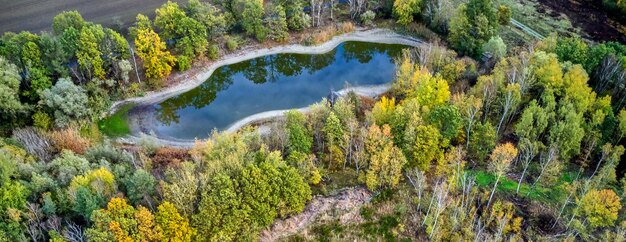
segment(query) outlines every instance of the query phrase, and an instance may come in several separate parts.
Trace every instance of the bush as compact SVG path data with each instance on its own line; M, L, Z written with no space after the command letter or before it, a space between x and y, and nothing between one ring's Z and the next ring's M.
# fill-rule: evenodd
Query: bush
M156 138L152 135L147 135L142 133L139 141L139 145L147 155L153 155L159 147L161 147L158 143Z
M226 35L225 40L226 46L229 51L234 51L239 47L239 43L237 39L233 37L227 36Z
M214 45L210 45L208 49L208 58L212 60L217 60L219 57L219 47L217 45L213 44Z
M347 33L351 32L355 30L355 27L352 22L344 22L340 25L340 29L342 33Z
M185 71L190 69L191 67L191 58L187 57L189 56L182 55L180 56L178 56L176 60L176 66L179 71Z
M49 140L34 129L30 128L23 128L14 131L12 138L21 144L28 153L34 155L42 161L48 161L52 159L52 147Z
M184 149L175 148L171 147L163 147L157 149L154 153L152 160L155 166L161 167L176 166L180 163L190 159L190 156L188 151Z
M86 152L85 157L89 160L95 162L105 160L113 164L121 164L126 163L131 164L133 157L129 152L117 149L108 142L101 145L91 148Z
M46 113L41 111L37 111L32 117L33 123L34 126L43 130L48 130L51 126L53 121L51 117Z
M502 25L507 25L510 23L512 14L510 8L506 6L502 5L500 5L498 9L498 22Z
M487 52L493 55L494 58L499 59L505 57L507 49L507 47L503 41L501 37L497 36L493 36L495 37L491 37L489 41L483 46L483 52L485 53Z
M56 149L60 151L65 150L69 150L75 153L80 154L84 154L91 145L91 141L81 136L78 131L74 128L70 127L65 129L53 131L48 135L52 141L53 145Z
M376 15L373 11L369 10L362 14L361 14L360 18L363 24L364 25L369 26L373 25L373 20L375 19Z

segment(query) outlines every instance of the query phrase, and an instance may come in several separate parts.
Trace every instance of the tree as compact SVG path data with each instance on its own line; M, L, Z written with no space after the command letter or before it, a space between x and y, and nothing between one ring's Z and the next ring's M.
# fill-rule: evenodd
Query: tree
M599 227L612 226L617 218L619 210L621 209L620 199L613 190L606 189L604 190L592 190L585 194L580 202L579 207L585 215L592 227Z
M175 62L176 59L166 50L165 43L161 41L160 37L151 29L138 30L138 34L135 43L138 55L144 60L144 66L146 69L146 76L149 78L153 78L158 79L167 76L171 72L172 66Z
M165 201L158 207L155 216L155 220L157 224L161 227L162 231L162 235L164 240L174 242L190 242L194 237L196 232L194 228L190 224L187 218L181 216L175 206L169 202Z
M62 34L66 29L70 28L70 27L80 31L86 24L84 20L78 11L64 11L54 17L53 22L53 30L56 35Z
M8 62L4 57L0 56L0 112L1 116L0 120L8 122L12 120L17 117L17 115L27 110L27 106L21 103L19 95L20 87L20 76L16 66L13 64Z
M366 152L369 158L369 166L365 175L365 182L368 188L373 191L382 188L393 188L398 184L402 176L402 167L406 164L406 159L400 149L393 144L390 127L387 125L383 125L382 130L376 125L370 126L366 142Z
M2 185L0 187L0 238L5 239L8 241L12 240L15 241L25 241L26 239L23 233L23 225L21 222L21 214L26 206L28 193L26 187L25 187L17 181L11 180L6 181L2 181Z
M423 171L427 171L430 169L431 163L434 160L441 162L443 161L444 157L443 147L447 146L448 141L442 137L438 129L431 125L421 125L415 128L415 138L411 150L411 158L410 167L416 167Z
M342 160L344 157L343 152L340 147L343 147L344 135L344 131L340 121L335 113L331 112L326 120L323 130L325 135L325 140L328 148L329 154L329 168L337 168L341 164L343 164Z
M489 39L489 41L485 43L482 49L484 53L490 53L494 58L499 59L504 58L506 55L507 51L507 47L506 45L500 36L494 36Z
M489 122L479 123L476 123L473 134L470 139L470 143L468 152L472 157L477 158L478 162L483 163L488 155L493 149L497 140L495 128Z
M555 52L561 62L569 61L575 64L585 65L588 57L589 48L587 44L579 37L570 37L566 38L558 38L555 50Z
M254 35L256 39L262 42L266 39L269 31L269 29L264 25L263 20L264 10L263 5L263 1L257 0L246 0L245 4L243 9L241 22L244 29L248 35Z
M407 25L413 22L413 16L420 13L420 8L421 0L394 0L393 8L393 12L397 19L397 22L402 25Z
M505 120L508 120L511 112L514 112L518 105L521 100L520 88L519 84L516 83L512 84L508 84L503 92L504 92L502 103L502 115L498 124L496 131L499 135L503 124L505 129L508 123L508 121L505 124Z
M102 54L99 49L98 46L104 35L101 28L93 27L84 27L80 32L78 43L78 48L76 54L80 66L83 71L87 73L87 77L90 79L93 77L101 79L104 79L105 73L103 66L103 61L101 57Z
M65 78L60 78L52 88L43 91L41 103L51 109L54 110L55 124L60 127L65 127L73 120L79 120L88 116L89 112L89 107L87 106L88 100L85 90L81 87L76 85L69 79Z
M118 241L177 241L176 238L164 238L162 234L162 229L156 221L154 216L150 211L143 207L136 209L127 203L125 199L121 198L112 198L107 205L107 209L101 209L95 212L91 218L92 222L92 227L87 230L87 236L90 241L109 241L113 240Z
M188 16L196 20L202 24L205 28L209 38L212 39L218 37L222 34L226 32L227 28L227 20L225 16L220 9L207 2L201 2L198 0L190 0L188 5L186 9Z
M143 169L136 169L132 176L128 177L125 183L128 198L132 204L138 205L142 202L146 202L150 207L152 206L151 202L152 198L156 193L156 188L157 182L155 178L149 173Z
M186 16L185 12L179 8L178 4L175 2L168 1L160 7L155 10L156 16L154 21L154 25L161 30L161 35L165 40L169 40L178 37L179 32L181 26L179 26L183 20Z
M456 13L451 20L450 25L450 30L449 39L453 47L462 54L473 56L480 55L483 44L496 34L498 25L498 15L492 0L470 0L467 4L463 4L458 8Z
M498 183L500 178L506 174L510 168L511 163L516 157L518 152L516 147L509 143L497 145L490 156L489 170L496 174L496 180L490 196L488 202L487 207L489 207L494 194Z
M310 132L305 125L306 123L306 118L300 111L292 110L286 113L286 127L289 141L288 145L288 149L289 153L294 153L296 152L304 154L310 153L313 141Z
M272 6L267 10L267 14L265 18L265 24L270 31L269 36L271 39L280 42L286 42L289 38L288 27L285 10L281 5L275 5L277 6Z

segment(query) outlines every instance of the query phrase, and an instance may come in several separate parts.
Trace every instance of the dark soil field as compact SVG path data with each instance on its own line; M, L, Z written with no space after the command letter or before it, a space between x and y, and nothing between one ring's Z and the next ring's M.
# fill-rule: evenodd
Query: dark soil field
M548 8L553 11L565 14L570 18L573 25L582 28L588 35L587 37L597 41L616 41L626 44L626 26L618 21L617 21L615 17L608 14L601 6L601 1L581 0L537 0L541 3L540 5Z
M86 21L90 21L102 24L109 27L122 25L123 27L127 27L133 23L137 14L142 13L152 17L156 14L153 11L168 0L0 0L0 34L8 31L17 32L24 30L36 33L46 30L51 30L52 22L54 16L63 11L72 10L78 10L82 15ZM186 0L172 0L173 2L186 3Z

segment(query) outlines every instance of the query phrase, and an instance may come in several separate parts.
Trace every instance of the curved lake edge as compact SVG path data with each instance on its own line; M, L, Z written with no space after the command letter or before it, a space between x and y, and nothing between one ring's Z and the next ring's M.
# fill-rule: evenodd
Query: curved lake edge
M109 111L108 115L114 114L119 108L129 105L145 105L156 104L176 95L186 92L202 84L212 75L214 71L223 66L235 64L244 61L269 55L280 54L323 54L331 51L338 47L342 43L351 41L387 44L398 44L412 47L416 47L424 43L419 39L404 35L399 34L388 29L371 29L369 30L357 31L336 36L330 40L322 44L314 46L305 46L297 44L258 49L244 49L234 53L223 56L220 60L214 62L206 67L196 75L189 77L182 74L186 80L160 91L148 93L146 96L131 98L115 102ZM282 116L286 110L275 110L255 114L241 119L234 123L224 131L231 132L236 131L248 124L265 120L276 118ZM381 94L385 92L389 89L389 84L374 86L358 86L344 89L339 92L346 94L350 91L355 91L358 95L373 97ZM167 146L188 147L193 146L196 140L187 140L168 137L157 136L153 138L156 143ZM131 127L131 134L117 139L123 143L137 143L143 133L136 127L145 125L132 120L128 122ZM306 112L306 108L299 108L294 108Z

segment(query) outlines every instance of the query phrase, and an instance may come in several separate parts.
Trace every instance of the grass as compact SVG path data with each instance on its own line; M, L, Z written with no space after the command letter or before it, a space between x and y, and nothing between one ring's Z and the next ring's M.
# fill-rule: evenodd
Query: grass
M352 187L360 185L356 171L352 169L342 169L337 171L331 171L325 174L323 181L319 184L311 187L314 195L322 195L326 196L335 194L338 191L344 188L348 187Z
M565 182L570 182L573 180L571 172L565 172L562 177L558 180L556 185L549 188L544 187L538 184L532 189L532 184L524 183L521 184L519 193L517 193L518 196L547 203L559 203L566 194L562 187ZM466 171L476 179L476 184L480 187L487 189L492 189L496 179L496 175L483 171ZM506 177L501 177L497 187L497 192L511 195L516 194L518 183L517 181L509 179Z
M517 20L543 35L545 36L553 32L564 34L578 33L582 30L573 27L572 23L570 21L566 16L555 13L546 8L542 8L536 0L500 0L499 4L507 6L511 9L512 18Z
M98 122L98 126L102 133L110 137L119 137L124 136L130 134L130 130L129 126L127 122L128 112L133 106L129 104L122 107L117 112L110 116L106 117Z

